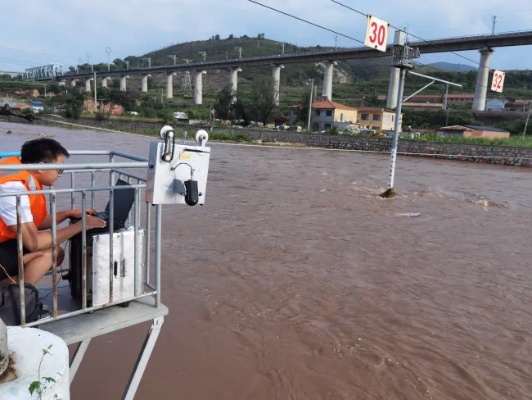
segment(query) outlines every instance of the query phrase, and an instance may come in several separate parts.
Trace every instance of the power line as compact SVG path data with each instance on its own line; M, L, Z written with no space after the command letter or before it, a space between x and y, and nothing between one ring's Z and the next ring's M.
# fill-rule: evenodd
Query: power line
M336 34L363 44L365 43L353 37L352 37L335 31L331 29L327 28L315 23L282 11L269 6L265 5L254 0L248 0L248 1L269 9L279 13L290 17L300 21L314 26L319 28Z
M290 17L309 24L339 35L355 41L360 43L364 45L364 42L352 37L343 34L322 26L309 21L299 17L292 15L280 10L274 8L270 6L267 6L254 0L247 0L249 1L274 11ZM367 17L367 14L360 11L344 5L334 0L330 0L355 12ZM432 66L424 65L428 68L431 68L439 72L445 72ZM395 29L399 30L403 30L402 29L391 26ZM426 40L420 38L418 39L427 42ZM471 61L477 64L478 62ZM488 86L483 85L484 88ZM417 37L412 35L410 36ZM419 63L420 65L424 64Z
M339 2L340 1L334 0L330 0L337 4L363 16L368 17L368 15L361 11L355 9ZM469 61L477 65L480 69L481 65L478 61L473 60L454 51L450 51L450 53ZM408 31L408 35L413 37L423 42L430 42L424 39L409 32ZM525 83L511 76L507 76L510 78L519 83ZM404 30L391 24L389 25L396 30ZM492 21L493 19L493 31L495 27L495 22L496 16L493 16ZM491 71L497 68L483 67ZM488 88L489 90L490 86L482 85L481 87ZM443 48L443 46L436 45L435 47ZM430 68L434 68L434 67L426 65Z

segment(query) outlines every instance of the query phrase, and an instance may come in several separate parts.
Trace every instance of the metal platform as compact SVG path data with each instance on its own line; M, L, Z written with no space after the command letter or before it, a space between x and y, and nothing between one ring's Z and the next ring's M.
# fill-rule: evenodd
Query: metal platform
M133 399L161 329L165 317L168 313L168 308L161 304L155 307L155 298L146 297L130 302L128 307L115 306L101 309L89 314L83 314L43 324L40 329L47 331L60 337L69 345L79 343L70 365L70 379L72 383L79 367L92 338L142 323L152 320L152 324L148 332L140 353L134 367L122 398L128 400Z

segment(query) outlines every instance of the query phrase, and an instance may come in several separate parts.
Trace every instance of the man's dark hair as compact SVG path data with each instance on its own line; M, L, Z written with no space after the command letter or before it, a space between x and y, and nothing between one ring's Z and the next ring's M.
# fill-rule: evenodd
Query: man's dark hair
M53 162L61 155L69 157L68 151L58 142L49 138L38 138L25 142L21 149L21 155L20 159L23 164L27 164L45 162Z

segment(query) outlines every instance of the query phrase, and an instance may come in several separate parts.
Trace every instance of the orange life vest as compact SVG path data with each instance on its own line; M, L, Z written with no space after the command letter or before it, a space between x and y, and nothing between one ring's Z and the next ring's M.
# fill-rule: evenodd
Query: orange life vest
M22 165L19 157L7 157L9 158L0 159L0 184L8 182L22 182L28 191L33 190L42 190L42 186L28 171L22 170L15 171L11 170L2 170L2 164L18 164ZM37 229L47 215L46 198L43 194L34 194L32 195L28 195L30 204L30 209L34 219L34 223ZM0 216L0 243L1 243L10 239L15 239L16 235L11 228L8 227Z

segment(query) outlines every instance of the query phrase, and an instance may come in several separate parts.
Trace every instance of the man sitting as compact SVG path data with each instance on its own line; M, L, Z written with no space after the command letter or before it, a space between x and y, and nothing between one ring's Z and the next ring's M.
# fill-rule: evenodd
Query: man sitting
M43 164L48 163L63 164L69 155L68 151L55 140L48 138L41 138L28 141L22 145L20 157L11 157L0 159L0 194L10 193L14 196L0 197L0 283L16 282L13 277L18 276L17 219L16 194L20 195L20 226L23 248L24 281L33 285L37 283L52 266L52 234L50 230L52 223L52 218L47 213L46 197L42 194L24 194L29 191L36 190L42 190L42 186L52 186L61 175L64 170L23 170L24 164ZM86 221L86 229L102 228L106 225L105 221L95 217L96 213L93 209L74 209L56 212L56 221L58 225L69 218L81 218L83 212L87 212ZM56 231L56 243L63 243L82 230L82 224L80 220ZM9 170L2 170L2 164L21 164L21 168L17 171ZM58 266L64 260L64 250L58 245L56 249Z

